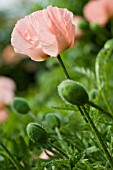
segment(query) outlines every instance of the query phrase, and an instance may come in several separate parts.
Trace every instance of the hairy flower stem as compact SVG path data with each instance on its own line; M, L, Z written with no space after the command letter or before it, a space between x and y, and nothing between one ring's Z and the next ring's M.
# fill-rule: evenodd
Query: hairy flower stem
M67 79L70 79L70 77L68 73L62 60L59 54L58 57L57 57L63 71Z
M77 105L78 108L81 114L86 122L89 123L90 127L92 130L94 134L97 138L98 142L101 147L101 148L103 151L106 157L106 158L108 161L112 169L113 169L113 161L111 156L108 150L107 149L106 145L100 135L97 129L89 115L85 107L83 106L81 106ZM60 55L59 54L58 59L63 70L68 80L69 78L70 80L70 77L68 73L62 60L61 59ZM110 114L109 116L113 116L111 114L103 110L103 109L95 104L94 104L91 102L88 103L91 105L91 106L96 108L101 111L105 113L106 112L106 114Z
M98 131L91 118L89 115L89 114L84 106L80 106L81 112L83 112L85 115L92 130L94 134L97 138L97 140L99 144L105 155L105 156L109 163L110 165L112 169L113 167L113 161L111 156L109 152L105 143L104 142L104 141Z
M36 121L37 118L36 117L30 110L28 113L30 117Z
M7 154L12 162L15 166L16 169L18 170L22 170L22 168L18 161L16 160L10 152L5 146L2 142L0 142L0 146L4 149Z
M58 128L59 127L55 127L55 130L57 135L60 140L62 140L62 137Z
M109 117L113 119L113 115L107 111L102 108L91 101L89 101L88 104L97 109L105 114Z

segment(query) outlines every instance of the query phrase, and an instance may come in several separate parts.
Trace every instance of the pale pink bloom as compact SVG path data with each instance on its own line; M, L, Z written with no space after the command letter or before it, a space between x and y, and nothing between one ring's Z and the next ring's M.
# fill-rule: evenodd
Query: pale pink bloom
M89 1L85 6L83 10L84 15L87 20L92 23L97 23L101 25L105 25L108 21L109 20L109 16L106 4L104 0L91 0L93 1Z
M8 111L4 108L5 109L1 109L0 112L0 123L1 123L5 122L8 117Z
M113 18L113 0L103 0L106 5L107 10L109 15L109 18Z
M4 108L4 103L0 101L0 110Z
M10 78L4 76L0 76L0 89L3 89L15 91L16 87L15 82Z
M56 57L62 52L72 46L74 42L75 33L75 29L73 23L72 24L73 18L73 14L69 11L66 9L49 6L46 9L40 10L33 13L18 21L13 30L12 35L11 42L14 47L15 52L27 55L32 59L37 61L41 61L46 59L51 56Z
M5 104L10 104L12 101L14 97L14 93L16 88L15 82L11 79L6 77L1 76L3 77L0 77L0 103L4 105Z
M53 153L48 150L46 150L46 152L44 150L40 155L39 158L47 160L49 159L49 157L46 153L47 152L49 155L53 156Z
M79 38L83 35L83 31L78 28L78 24L84 19L80 16L74 16L73 21L74 26L75 24L75 37L77 38Z
M3 62L4 62L8 64L18 63L21 59L21 55L20 54L16 54L14 51L13 47L11 45L7 45L5 49L4 49L2 54Z

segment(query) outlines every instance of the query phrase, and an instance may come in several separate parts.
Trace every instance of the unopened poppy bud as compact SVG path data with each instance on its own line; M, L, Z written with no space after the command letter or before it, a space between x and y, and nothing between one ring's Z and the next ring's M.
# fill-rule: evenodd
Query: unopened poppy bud
M49 126L53 129L55 129L55 127L58 127L59 129L60 125L60 120L58 116L56 114L52 113L48 113L45 118L46 121Z
M27 114L30 110L30 108L27 102L24 98L19 97L15 97L13 100L12 105L13 110L18 113L23 114Z
M104 47L106 49L112 48L113 50L113 39L108 40L105 44Z
M72 80L66 80L62 82L58 87L58 92L61 98L66 102L73 105L83 105L87 103L88 103L89 99L88 95L84 87L79 84L79 83Z
M27 132L27 133L31 140L39 144L43 144L42 145L47 143L48 137L47 133L44 129L43 127L36 123L29 123L27 126L27 130L26 128Z

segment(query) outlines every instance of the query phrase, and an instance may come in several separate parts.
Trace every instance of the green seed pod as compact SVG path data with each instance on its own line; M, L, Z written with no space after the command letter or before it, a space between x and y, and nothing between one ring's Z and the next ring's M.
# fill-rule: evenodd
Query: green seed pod
M39 144L43 144L42 145L47 143L48 137L47 133L44 129L43 127L36 123L29 123L27 126L27 130L26 128L27 132L27 133L31 140Z
M59 129L60 125L60 120L58 116L56 114L52 113L48 113L45 118L46 121L49 126L53 129L55 129L55 127L58 127Z
M30 110L30 108L27 102L24 98L19 97L15 97L12 103L12 109L16 112L22 114L27 114Z
M73 105L83 105L87 103L88 103L89 99L88 95L86 91L83 86L82 87L79 83L72 80L66 80L62 82L58 87L58 92L61 98L66 102Z
M111 39L107 41L104 46L105 49L109 49L112 48L113 50L113 39Z

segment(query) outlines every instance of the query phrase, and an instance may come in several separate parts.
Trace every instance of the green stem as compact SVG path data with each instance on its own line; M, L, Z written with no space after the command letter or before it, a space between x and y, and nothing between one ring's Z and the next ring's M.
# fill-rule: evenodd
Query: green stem
M59 127L55 127L55 130L59 139L62 140L62 137L58 128Z
M36 117L30 110L29 112L29 116L36 121Z
M17 170L21 170L22 168L18 161L17 161L9 151L1 141L0 144L2 148L3 148L8 155L12 162L15 166Z
M60 64L65 75L67 79L70 79L70 77L68 73L62 60L59 54L58 57L57 57Z
M83 117L86 123L88 123L88 120L87 120L85 115L80 106L76 106L78 107L78 109Z
M84 106L81 106L81 111L83 108L83 111L87 119L94 134L97 138L98 142L102 149L105 155L105 156L109 163L111 167L112 169L113 167L113 161L111 156L107 148L106 144L105 144L103 139L101 137L96 127L93 122L86 109Z
M48 145L55 149L60 153L67 158L69 158L67 154L55 145L51 143L48 143Z
M68 148L65 147L63 139L59 130L58 127L55 127L55 130L57 135L59 139L59 143L63 150L65 150L67 153L66 149Z
M107 111L102 108L91 101L89 101L88 104L95 108L104 113L111 118L113 118L113 115Z

